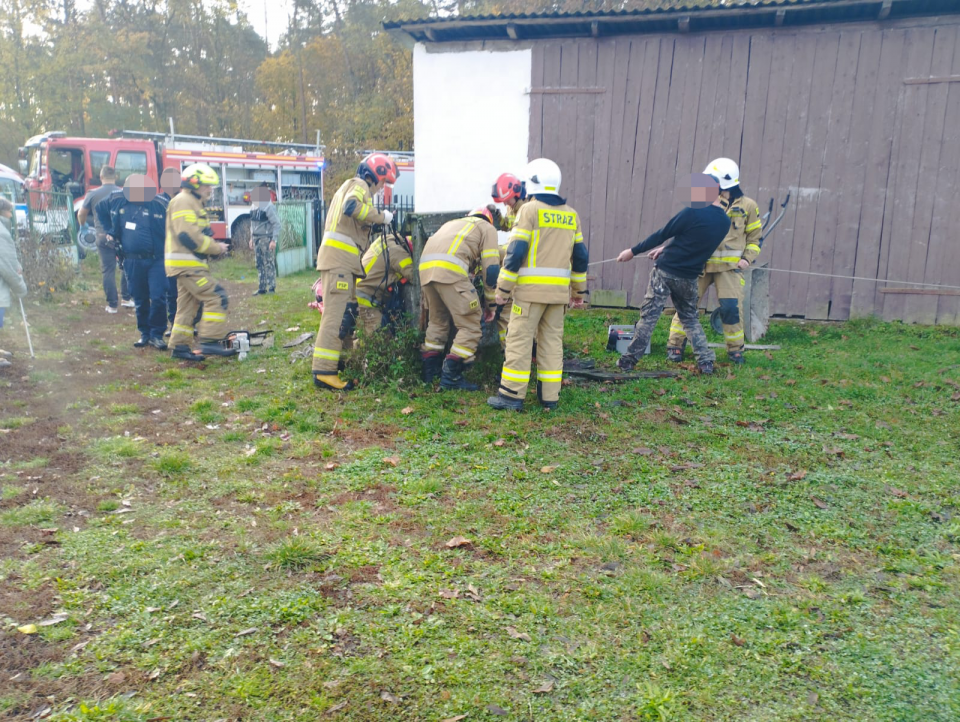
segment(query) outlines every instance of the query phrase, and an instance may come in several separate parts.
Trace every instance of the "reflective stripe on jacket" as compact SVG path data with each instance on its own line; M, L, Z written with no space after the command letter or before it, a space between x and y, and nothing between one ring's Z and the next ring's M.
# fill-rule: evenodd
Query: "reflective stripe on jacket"
M329 206L323 238L318 252L317 263L317 270L342 270L351 272L356 276L362 276L361 256L367 247L370 227L375 224L382 224L384 220L383 214L375 209L370 187L365 180L355 177L346 181L335 193Z
M166 275L171 277L198 270L208 269L207 257L221 254L220 245L209 234L209 221L199 197L188 189L183 189L168 203L166 221L166 238L164 255Z
M755 201L742 195L727 206L726 212L731 222L729 230L724 239L708 260L706 266L706 271L711 273L727 271L736 268L741 258L752 263L760 253L759 241L762 234L762 225L759 208Z
M482 270L482 277L487 305L495 305L495 274L499 267L500 257L497 230L486 218L472 216L447 222L427 241L420 259L419 270L421 284L434 283L453 283L461 277L468 277L479 263Z
M572 296L579 297L586 293L586 274L588 258L578 215L574 209L564 203L553 206L535 197L521 209L497 284L501 295L512 294L515 300L552 304L567 303Z

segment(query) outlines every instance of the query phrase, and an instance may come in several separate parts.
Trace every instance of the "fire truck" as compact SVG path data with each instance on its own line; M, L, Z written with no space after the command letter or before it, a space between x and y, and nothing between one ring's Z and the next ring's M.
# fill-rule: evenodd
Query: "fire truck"
M31 208L41 208L50 192L70 194L75 212L79 210L87 193L100 185L99 172L104 165L114 166L121 184L130 174L145 174L159 184L160 174L169 167L179 171L191 163L203 162L216 169L222 180L207 205L215 238L228 242L243 237L249 232L250 190L265 183L277 200L310 200L319 202L323 194L323 172L325 163L322 145L313 145L244 139L175 135L172 126L170 134L135 131L115 131L108 139L71 137L62 132L51 132L31 137L19 151L20 171L25 175L24 188ZM274 152L253 151L249 148L267 148Z

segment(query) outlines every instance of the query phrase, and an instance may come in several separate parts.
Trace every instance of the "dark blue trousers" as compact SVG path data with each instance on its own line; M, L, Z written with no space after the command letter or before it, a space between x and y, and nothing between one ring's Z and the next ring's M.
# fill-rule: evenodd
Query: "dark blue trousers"
M167 304L168 280L166 276L163 258L153 259L127 258L123 261L127 276L128 286L136 306L137 327L143 337L162 339L167 326Z

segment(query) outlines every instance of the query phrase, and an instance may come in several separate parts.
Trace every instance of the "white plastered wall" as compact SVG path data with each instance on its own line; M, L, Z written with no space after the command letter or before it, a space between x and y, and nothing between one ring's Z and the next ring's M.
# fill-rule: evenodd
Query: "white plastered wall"
M463 211L490 202L490 190L497 176L503 172L521 173L527 161L530 105L529 93L532 54L530 49L502 51L477 50L448 52L427 51L422 43L414 48L414 124L416 161L415 204L418 213Z

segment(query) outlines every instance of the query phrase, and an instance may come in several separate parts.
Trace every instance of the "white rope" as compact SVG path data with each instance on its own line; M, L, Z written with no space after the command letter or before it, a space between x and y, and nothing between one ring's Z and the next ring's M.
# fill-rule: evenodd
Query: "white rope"
M921 286L954 290L960 290L960 286L922 282L915 282L902 280L888 279L878 279L867 277L863 277L794 270L788 269L767 268L761 269L773 272L779 272L839 279L844 280L864 281L876 283L881 283L900 284L914 286ZM617 257L589 263L588 266L600 265L612 262L617 261Z

